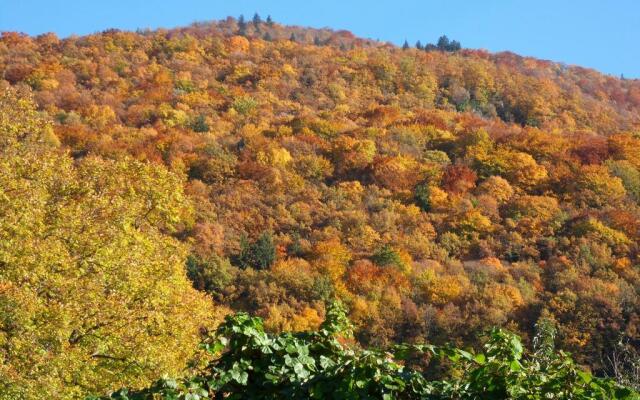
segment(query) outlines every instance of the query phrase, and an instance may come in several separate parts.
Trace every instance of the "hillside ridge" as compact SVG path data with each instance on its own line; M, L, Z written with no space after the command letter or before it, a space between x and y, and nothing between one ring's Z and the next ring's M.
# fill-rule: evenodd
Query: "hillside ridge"
M84 314L65 311L96 307L82 296L63 297L65 287L91 287L97 299L108 298L114 286L125 299L117 305L134 310L126 316L145 335L156 331L136 313L156 313L127 289L137 286L152 302L156 275L175 299L190 299L199 315L207 315L211 300L219 314L242 310L262 319L267 332L315 331L325 318L327 301L338 298L347 306L358 343L383 349L401 342L478 347L489 328L502 327L521 336L526 345L533 341L536 325L545 320L557 331L557 344L600 377L621 370L610 361L621 352L636 354L640 313L640 81L619 79L587 69L504 53L465 49L447 51L406 48L360 39L347 32L287 27L274 22L230 19L175 29L133 32L113 30L61 40L51 33L35 37L7 32L0 35L0 127L11 151L0 152L0 161L11 167L1 169L0 202L26 205L7 209L10 217L0 221L0 254L16 272L8 278L18 306L27 301L33 308L13 307L12 326L30 329L27 322L51 308L58 325L51 337L39 338L49 330L30 331L40 352L25 354L20 329L10 338L20 358L43 366L42 375L32 379L30 367L14 375L35 385L50 377L44 353L66 366L69 355L60 349L72 348L78 366L88 357L100 368L111 368L122 360L145 364L136 372L126 371L101 384L108 388L129 382L147 384L161 372L178 372L192 352L176 343L195 343L201 321L193 321L184 337L173 337L165 324L159 332L174 351L171 359L152 347L133 350L113 359L103 358L101 336L129 344L122 328L83 320ZM51 259L35 262L48 251L29 257L33 244L52 246ZM25 273L32 281L54 286L55 290L34 290L23 284ZM4 221L32 221L17 231ZM95 263L95 246L109 250L98 252L106 263ZM67 226L67 218L85 233L86 237ZM81 335L88 325L99 333ZM103 242L115 237L123 247ZM72 268L48 268L48 263ZM171 316L188 312L180 307Z

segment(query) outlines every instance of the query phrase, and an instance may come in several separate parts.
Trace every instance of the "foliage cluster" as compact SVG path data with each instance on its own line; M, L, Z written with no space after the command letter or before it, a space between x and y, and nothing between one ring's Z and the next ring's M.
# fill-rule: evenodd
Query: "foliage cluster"
M608 399L638 399L638 394L607 379L596 378L578 368L567 354L555 351L552 347L538 346L532 353L524 349L519 337L504 330L495 329L490 332L481 352L475 353L449 346L399 344L385 351L361 349L345 341L349 325L339 304L334 304L329 310L327 318L318 331L295 333L267 334L260 319L243 314L228 316L212 338L202 346L214 357L207 367L199 373L181 380L167 378L160 380L150 387L139 391L120 390L103 399L122 400L180 399L190 400L209 399L341 399L348 400L371 399L528 399ZM540 340L553 343L553 336L547 336Z
M192 210L183 192L181 178L162 167L129 159L108 160L95 156L75 160L66 152L55 147L56 139L46 118L36 111L30 99L6 89L0 96L0 399L61 399L80 398L90 391L104 391L120 385L146 385L164 373L178 374L194 353L195 346L200 340L200 328L214 326L214 310L208 296L193 289L185 274L184 261L188 253L185 245L171 236L190 218Z

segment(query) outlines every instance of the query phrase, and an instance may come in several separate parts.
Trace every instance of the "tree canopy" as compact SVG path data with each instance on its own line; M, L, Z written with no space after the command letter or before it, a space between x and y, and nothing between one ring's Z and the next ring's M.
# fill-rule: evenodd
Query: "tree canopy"
M33 102L10 89L4 89L0 98L0 399L77 398L90 391L104 391L116 385L145 385L163 374L179 374L194 351L201 327L212 326L214 313L210 299L192 288L184 273L185 246L170 236L191 219L192 210L181 189L182 179L162 167L128 159L109 160L90 155L76 160L54 146L57 140L47 120L36 111Z

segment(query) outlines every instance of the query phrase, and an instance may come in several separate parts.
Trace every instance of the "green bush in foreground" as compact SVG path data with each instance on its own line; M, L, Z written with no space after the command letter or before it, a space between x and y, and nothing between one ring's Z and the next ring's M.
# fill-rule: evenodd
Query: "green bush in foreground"
M552 329L542 326L541 337L536 338L534 351L526 352L518 336L500 329L494 329L482 352L476 354L455 348L426 345L398 345L386 351L362 349L344 344L344 338L350 335L350 324L341 305L335 304L329 307L326 320L317 332L269 334L264 331L262 321L244 314L229 316L210 341L202 345L214 358L203 373L183 380L162 379L149 388L139 391L119 390L107 398L120 400L173 399L195 400L204 399L505 399L639 399L638 394L607 379L597 378L579 369L565 352L554 352L552 345ZM426 375L434 375L431 367L424 371L404 366L417 358L429 358L439 369L437 379L429 380Z

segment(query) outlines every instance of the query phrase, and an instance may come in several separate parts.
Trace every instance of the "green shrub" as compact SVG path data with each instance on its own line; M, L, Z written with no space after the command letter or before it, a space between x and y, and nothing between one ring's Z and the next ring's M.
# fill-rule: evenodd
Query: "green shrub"
M212 355L213 360L203 372L182 380L163 379L146 389L138 391L119 390L107 398L123 400L180 399L189 400L220 399L462 399L638 399L638 394L607 379L597 378L579 369L566 352L554 352L552 344L553 330L547 327L539 331L547 337L537 339L538 347L533 353L526 352L518 336L500 329L492 330L482 352L475 353L448 346L399 344L385 351L374 349L368 350L346 344L344 338L351 335L351 325L341 304L335 303L328 306L327 317L317 332L269 334L264 331L262 320L243 313L228 317L211 338L201 346ZM417 356L427 357L438 361L443 370L435 379L426 379L427 372L405 367L406 361Z
M431 192L428 184L424 183L426 184L421 184L417 185L415 189L414 196L415 201L419 208L425 212L429 212L431 209L431 202L430 198Z
M251 113L257 106L256 100L248 96L243 96L245 97L240 97L235 99L231 105L234 110L240 114L247 115Z

